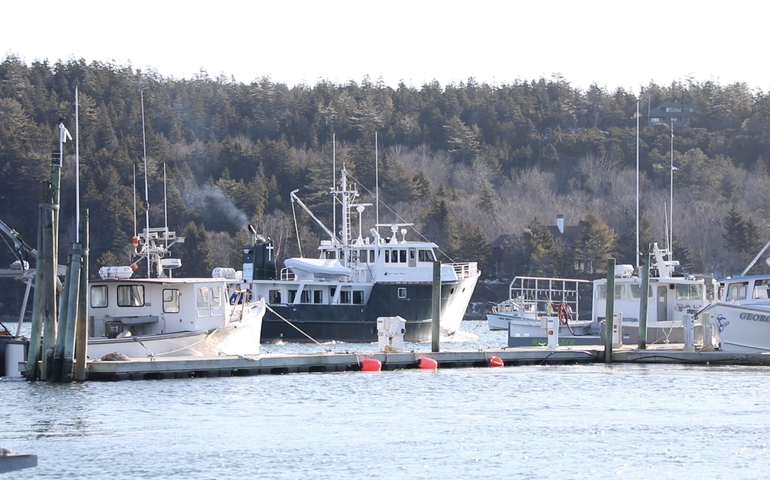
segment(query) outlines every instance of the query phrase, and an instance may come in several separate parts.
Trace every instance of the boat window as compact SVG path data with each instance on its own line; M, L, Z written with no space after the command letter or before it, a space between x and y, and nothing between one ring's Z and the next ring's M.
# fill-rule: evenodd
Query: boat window
M307 290L303 290L301 294L300 304L301 303L310 303L310 291Z
M770 279L760 279L755 281L754 287L753 298L756 299L766 299L770 298Z
M375 252L374 250L370 250L369 253L369 263L375 263Z
M599 300L606 300L607 295L606 294L607 287L605 283L601 285L597 285L596 292L596 299Z
M222 287L216 286L218 287L213 287L211 288L212 296L212 306L215 307L221 307L222 305Z
M180 313L180 294L179 290L175 289L163 289L163 311L166 313Z
M206 308L210 306L210 287L199 287L197 291L196 298L197 308Z
M357 263L358 259L358 251L356 250L352 250L350 253L350 262L353 263Z
M390 263L390 250L385 250L384 253L385 257L384 259L385 263Z
M313 293L313 303L314 303L318 304L323 303L323 291L321 290L314 290Z
M295 290L289 290L288 301L290 303L294 303L295 301L297 291Z
M93 308L100 308L107 307L108 305L107 285L95 285L91 287L90 294L90 306Z
M641 299L642 294L641 293L641 284L629 284L630 289L629 293L632 300L637 300ZM652 289L648 286L648 292L647 298L650 299L652 298Z
M407 263L407 251L405 250L400 250L400 263Z
M336 259L336 251L326 251L325 254L325 258L328 259Z
M363 304L364 302L364 298L363 291L359 290L357 290L352 292L353 294L353 304Z
M431 262L435 261L435 257L432 250L419 250L418 253L418 261L423 262Z
M701 298L701 285L688 285L677 285L676 292L676 296L677 300L697 300Z
M281 302L281 294L280 290L270 290L269 293L269 303L272 304L280 304Z
M398 298L403 299L407 297L407 289L404 287L400 287L397 292L398 296Z
M740 283L734 283L729 285L727 295L727 301L738 301L747 299L748 282L742 282Z
M615 285L615 300L626 300L626 290L625 285Z
M133 307L144 306L144 285L119 285L117 288L117 302L119 307Z
M340 303L343 304L350 304L351 302L351 291L347 290L342 290L340 293Z

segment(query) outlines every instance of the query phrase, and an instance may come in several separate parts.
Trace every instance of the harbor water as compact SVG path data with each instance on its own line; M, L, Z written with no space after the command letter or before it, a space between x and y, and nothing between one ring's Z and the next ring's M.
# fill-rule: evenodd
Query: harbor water
M3 407L0 411L0 447L38 455L38 467L6 474L13 479L308 479L463 479L467 478L576 479L767 479L770 462L770 370L764 367L594 364L574 366L536 366L269 375L242 377L54 384L16 380L0 380ZM456 339L442 339L441 350L504 347L506 332L489 332L484 321L466 321ZM376 344L323 345L338 351L376 351ZM318 351L319 345L267 345L271 351ZM408 346L430 350L430 344Z

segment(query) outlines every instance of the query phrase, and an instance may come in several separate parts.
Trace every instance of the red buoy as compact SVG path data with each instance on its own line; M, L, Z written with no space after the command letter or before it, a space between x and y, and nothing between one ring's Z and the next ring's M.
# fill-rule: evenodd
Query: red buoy
M368 358L360 361L361 371L374 371L378 372L381 371L382 365L380 361L376 359L372 358Z
M431 358L427 358L425 357L417 360L417 364L420 369L428 369L435 370L438 368L438 364L436 360Z
M493 356L489 358L488 357L487 362L490 367L500 367L504 366L504 361L498 357L497 356Z

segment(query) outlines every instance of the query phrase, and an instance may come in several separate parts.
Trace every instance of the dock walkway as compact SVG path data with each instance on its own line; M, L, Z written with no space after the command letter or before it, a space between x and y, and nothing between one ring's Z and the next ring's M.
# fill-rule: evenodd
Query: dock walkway
M497 357L503 361L505 366L587 364L604 362L604 352L602 346L595 349L561 348L557 350L548 350L544 347L518 348L436 352L414 351L400 353L378 352L364 353L282 354L263 354L250 356L178 357L116 361L89 360L87 364L88 380L101 381L211 377L247 376L270 374L341 372L361 370L362 360L375 359L381 362L382 370L417 369L420 358L430 358L436 361L439 368L488 367L490 358ZM722 365L770 365L770 354L738 354L715 351L685 351L682 344L653 345L644 351L625 346L612 351L612 363L648 363Z

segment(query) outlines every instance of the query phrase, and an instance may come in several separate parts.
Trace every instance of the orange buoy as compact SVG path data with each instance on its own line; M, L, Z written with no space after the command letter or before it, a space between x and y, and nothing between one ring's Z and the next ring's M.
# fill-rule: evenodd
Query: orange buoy
M487 359L487 364L491 367L500 367L504 366L504 361L498 357L497 356L493 356Z
M431 358L424 357L417 360L417 364L420 369L428 369L435 370L438 368L438 364L436 360Z
M382 363L378 360L373 358L369 358L361 361L360 363L361 371L377 371L377 372L381 371Z

